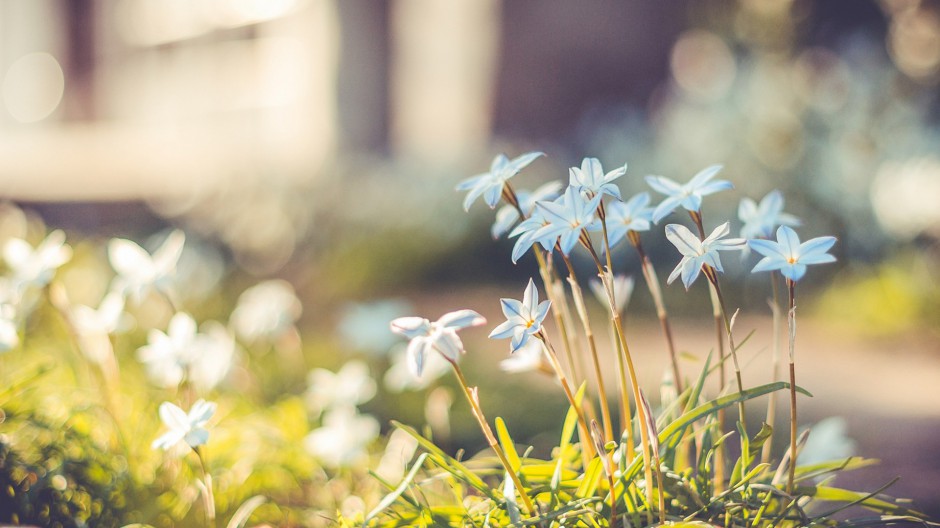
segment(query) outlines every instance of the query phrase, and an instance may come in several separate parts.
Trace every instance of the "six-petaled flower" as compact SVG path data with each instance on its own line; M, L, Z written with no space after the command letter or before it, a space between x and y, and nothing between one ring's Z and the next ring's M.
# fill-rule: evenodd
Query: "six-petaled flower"
M621 201L620 191L612 181L624 175L627 169L626 165L620 167L605 174L598 158L589 158L583 160L580 168L576 167L569 168L569 185L591 197L596 195L607 194Z
M777 241L759 239L748 241L748 245L754 250L765 256L753 268L752 272L779 270L782 275L793 282L799 281L804 275L809 265L835 262L836 258L827 251L836 243L836 238L831 236L817 237L801 243L799 237L793 229L787 226L780 226L776 231Z
M668 197L655 208L652 216L653 222L657 223L679 206L691 212L696 212L700 211L703 196L734 188L728 180L719 180L711 181L714 176L722 169L722 165L714 165L704 169L697 174L688 182L684 184L680 184L668 178L660 176L647 176L646 181L654 190Z
M461 191L469 191L463 205L465 210L469 210L469 208L476 199L482 195L484 200L491 209L497 205L501 196L505 182L542 155L542 152L529 152L511 160L501 153L493 161L489 172L480 174L464 180L457 185L456 190Z
M762 199L759 204L749 198L743 198L739 204L738 213L739 220L743 223L740 233L741 237L746 239L769 238L773 235L775 228L781 225L795 226L800 224L799 218L783 212L784 200L781 191L773 190Z
M423 370L426 355L435 350L451 362L456 362L460 354L465 352L463 344L456 331L461 329L485 324L486 320L479 314L472 310L460 310L445 314L434 322L418 317L404 317L393 320L390 324L392 332L402 335L410 340L406 353L409 367L415 376L420 376Z
M159 416L169 431L160 436L152 444L152 449L160 448L167 450L183 441L193 449L208 442L209 433L204 426L214 414L216 409L216 404L201 399L195 402L188 413L171 402L163 402L159 408Z
M727 222L714 229L712 233L702 241L687 228L680 224L668 224L665 230L667 238L680 252L683 256L679 263L667 279L667 283L670 284L681 275L682 281L687 290L701 273L703 265L707 265L719 272L723 272L718 251L742 249L745 241L741 239L723 239L731 230Z
M519 350L528 340L530 336L541 331L543 319L547 316L551 304L549 300L539 303L537 290L531 277L524 292L522 301L505 298L501 299L502 310L507 319L490 333L489 338L500 339L511 337L510 346L512 352Z

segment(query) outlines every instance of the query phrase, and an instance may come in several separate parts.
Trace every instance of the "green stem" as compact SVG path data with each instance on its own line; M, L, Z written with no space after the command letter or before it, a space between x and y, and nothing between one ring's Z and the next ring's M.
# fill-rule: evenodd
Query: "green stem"
M472 409L472 413L478 422L489 445L496 454L501 464L512 480L515 487L520 495L529 516L534 516L537 512L525 489L492 431L479 404L478 399L470 388L461 370L456 362L445 357L451 364L466 397Z
M570 404L575 410L578 420L582 443L582 452L585 460L584 467L587 468L588 463L593 455L593 451L589 427L581 406L578 403L558 360L557 355L543 328L534 335L545 344L548 358L552 367L555 371L557 377Z
M770 276L772 288L772 295L771 308L773 320L773 324L772 337L773 341L772 348L772 377L771 382L777 381L779 374L779 368L780 352L779 348L780 330L780 320L779 291L777 275L777 271L771 271ZM776 408L776 393L769 395L766 419L767 424L773 428L775 426ZM766 441L762 449L761 463L768 463L772 454L773 434Z
M796 326L795 303L795 282L787 278L787 283L789 295L788 310L789 350L790 403L790 460L787 487L787 493L792 495L797 458L797 413L795 367L795 346Z
M203 475L203 480L204 492L203 496L205 507L207 527L215 528L216 524L216 517L212 479L204 457L204 452L198 447L192 447L198 458Z

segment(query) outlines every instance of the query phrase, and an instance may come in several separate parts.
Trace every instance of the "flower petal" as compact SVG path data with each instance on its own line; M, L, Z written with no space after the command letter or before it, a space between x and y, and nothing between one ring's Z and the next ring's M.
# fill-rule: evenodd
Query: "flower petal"
M679 251L682 255L693 257L701 255L704 251L701 241L687 228L683 225L679 224L668 224L665 229L665 233L667 238Z
M447 328L458 329L481 325L486 323L486 320L478 313L472 310L466 309L447 313L443 315L437 320L437 324Z
M403 317L397 318L390 322L390 328L392 332L402 335L410 339L426 335L430 332L430 323L426 318L413 317Z

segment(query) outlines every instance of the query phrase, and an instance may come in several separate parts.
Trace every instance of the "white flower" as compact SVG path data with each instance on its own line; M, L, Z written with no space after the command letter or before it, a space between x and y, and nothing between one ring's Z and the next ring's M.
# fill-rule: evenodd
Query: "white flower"
M229 320L237 335L249 343L261 340L275 340L293 327L302 312L302 305L293 288L288 282L281 280L267 280L243 291Z
M427 387L434 381L447 373L450 369L450 363L439 354L431 354L425 357L421 376L414 376L412 362L404 346L391 353L391 364L384 374L383 381L384 385L389 391L398 393L408 390L414 391L421 390Z
M652 220L655 224L681 205L685 210L697 212L700 210L703 197L723 190L732 189L733 185L728 180L720 180L710 181L722 169L722 165L714 165L704 169L698 173L688 182L684 184L680 184L668 178L660 176L647 176L646 181L654 190L668 197L653 210Z
M110 335L118 331L121 326L125 303L123 296L116 292L111 292L105 296L97 309L82 305L77 305L70 308L68 312L70 320L76 333L80 349L90 361L100 364L104 362L113 352Z
M306 394L306 400L311 409L317 414L330 409L345 406L355 406L373 399L376 392L376 382L370 375L368 366L363 361L353 360L348 362L336 373L320 368L311 370L307 377L309 387Z
M50 282L55 273L56 269L68 261L72 255L72 250L65 242L65 233L60 230L54 230L34 249L27 241L17 238L10 238L3 247L3 256L11 272L11 280L16 291L21 294L27 287L43 287Z
M543 343L536 339L529 339L522 346L507 358L501 361L499 365L501 370L511 373L517 373L535 371L541 370L543 366Z
M741 250L745 241L741 239L722 239L731 231L727 222L717 227L705 240L701 240L682 224L670 224L666 226L666 237L680 252L683 256L679 263L667 279L667 283L670 284L681 275L682 281L687 290L700 274L703 265L707 265L713 268L718 272L723 272L718 251L729 250Z
M304 441L307 451L317 458L324 464L333 468L349 466L363 458L366 454L366 447L378 437L380 430L379 424L372 416L359 414L353 407L344 407L328 412L323 421L323 426L307 435Z
M633 277L619 274L613 276L614 300L618 312L623 314L632 295L635 283ZM608 296L605 285L599 280L592 280L589 284L592 292L601 304L610 310Z
M165 426L170 430L157 438L152 444L152 448L170 449L182 440L193 449L208 442L209 432L203 427L213 415L217 404L200 399L194 403L188 414L171 402L163 402L159 408L159 415Z
M768 239L772 237L776 228L781 225L794 226L801 224L799 219L792 215L783 212L784 199L780 190L773 190L764 197L759 204L749 198L743 198L739 205L738 216L743 224L740 233L741 237L747 239L763 238Z
M845 459L853 455L856 450L856 442L847 435L847 423L843 417L830 417L824 419L812 426L810 434L803 448L797 457L798 465L808 465L823 462Z
M176 387L185 380L190 381L200 391L210 390L222 380L229 370L234 352L235 344L230 334L221 324L214 322L206 322L206 333L198 333L196 323L190 315L180 311L171 319L166 333L153 328L148 335L148 344L137 350L138 359L145 365L148 376L158 385L167 388Z
M165 292L174 272L185 242L185 233L175 229L152 255L131 240L115 238L110 241L108 247L109 261L118 275L115 279L115 289L125 295L132 296L137 303L154 287Z
M402 317L391 321L390 326L392 332L402 335L410 339L407 351L408 363L414 376L420 376L423 370L426 357L430 351L436 350L449 361L456 362L464 349L462 342L456 332L460 329L485 324L486 320L479 314L472 310L461 310L445 314L433 323L426 319L418 317Z
M9 351L19 345L19 338L16 324L14 320L16 315L13 306L8 304L0 304L0 353Z

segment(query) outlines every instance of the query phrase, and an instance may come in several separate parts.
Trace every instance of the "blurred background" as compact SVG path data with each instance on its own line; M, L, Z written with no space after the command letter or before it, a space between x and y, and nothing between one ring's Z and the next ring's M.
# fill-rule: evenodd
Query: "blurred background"
M548 153L514 180L518 189L561 178L585 156L597 156L608 168L630 163L620 186L626 196L644 189L643 175L660 174L683 182L704 166L719 162L737 190L706 201L706 225L733 219L741 196L759 199L776 187L785 193L788 211L804 219L803 236L837 235L839 264L815 270L801 288L800 370L814 398L804 406L807 423L839 413L858 454L881 457L882 466L858 472L859 485L874 489L896 474L906 477L892 490L940 516L940 288L937 283L940 260L940 1L913 0L594 2L590 3L408 0L0 0L0 196L19 207L3 207L2 235L23 236L40 223L98 242L117 236L139 239L178 226L189 235L180 273L191 279L188 303L212 308L219 297L232 299L250 279L286 278L305 302L299 330L310 362L334 366L355 355L384 355L396 341L386 335L388 319L416 312L429 318L465 306L499 321L497 296L518 296L535 263L509 261L510 243L489 238L492 212L477 203L467 216L453 187L459 180L486 170L495 154ZM666 289L683 350L706 353L711 337L704 292ZM529 441L557 421L505 403L550 385L543 381L490 392L490 411L530 428ZM749 327L767 329L766 281L746 276L746 264L732 263L733 302L746 308ZM650 364L645 382L655 387L664 366L650 300L638 291L629 311ZM470 371L485 379L505 349L477 334L466 338L486 361L470 362ZM646 243L663 277L678 258L660 235L651 235ZM422 399L403 397L405 411L374 405L373 412L396 418L410 408L420 422ZM634 274L637 263L623 250L622 270ZM751 380L767 376L754 361Z

